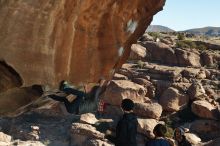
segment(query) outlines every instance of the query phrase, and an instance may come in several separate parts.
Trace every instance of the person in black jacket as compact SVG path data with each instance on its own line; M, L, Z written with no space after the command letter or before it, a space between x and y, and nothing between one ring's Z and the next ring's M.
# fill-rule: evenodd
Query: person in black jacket
M181 127L179 127L175 129L174 134L174 139L178 142L178 146L192 146L186 139L185 134L184 136L185 132L184 129Z
M137 146L136 140L137 130L137 126L138 124L136 115L133 112L134 104L132 100L128 99L124 99L121 104L121 106L124 112L124 114L122 118L118 123L116 129L116 146Z
M68 85L67 81L63 81L60 83L59 90L66 94L64 96L60 96L58 92L58 94L52 94L47 96L57 101L63 102L65 106L68 113L75 114L79 114L80 111L79 111L81 107L82 107L86 104L85 103L91 102L94 100L90 98L94 98L97 90L98 90L99 86L94 86L90 92L88 93L86 93L82 91L75 89L69 85ZM91 101L88 101L89 100Z

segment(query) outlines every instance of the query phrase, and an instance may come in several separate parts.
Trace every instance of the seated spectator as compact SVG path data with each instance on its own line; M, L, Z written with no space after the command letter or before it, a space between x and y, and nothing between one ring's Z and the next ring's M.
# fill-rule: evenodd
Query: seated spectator
M167 131L165 126L161 124L159 124L155 126L153 132L155 136L155 139L151 140L145 144L147 145L145 146L170 146L169 142L165 139L164 140L164 136Z

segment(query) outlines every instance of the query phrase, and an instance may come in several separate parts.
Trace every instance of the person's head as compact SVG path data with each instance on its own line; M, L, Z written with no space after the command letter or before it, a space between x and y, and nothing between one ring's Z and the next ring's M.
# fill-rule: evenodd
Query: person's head
M133 110L134 106L134 102L130 99L124 99L123 101L122 99L121 108L122 108L124 112L131 112Z
M178 140L176 141L181 141L183 136L184 136L184 132L185 133L183 128L181 127L179 127L175 129L174 134L174 139Z
M161 124L157 124L154 128L153 132L156 137L164 137L164 135L165 135L167 131L166 126Z

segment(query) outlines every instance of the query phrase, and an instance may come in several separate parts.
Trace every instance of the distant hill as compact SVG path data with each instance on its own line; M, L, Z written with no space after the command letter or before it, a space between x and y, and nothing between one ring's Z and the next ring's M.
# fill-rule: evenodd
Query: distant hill
M220 36L220 27L202 27L204 28L199 28L191 29L183 31L183 32L187 32L198 35L202 35L213 36Z
M147 28L146 32L175 32L175 31L165 26L159 25L151 25Z

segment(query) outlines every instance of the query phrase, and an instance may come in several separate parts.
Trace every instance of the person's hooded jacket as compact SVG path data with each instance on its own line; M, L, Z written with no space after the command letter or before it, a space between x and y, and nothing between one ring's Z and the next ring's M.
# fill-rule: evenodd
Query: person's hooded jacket
M116 129L116 146L137 146L136 138L137 132L137 124L138 126L137 118L134 113L126 113L122 116L124 117L118 122Z

